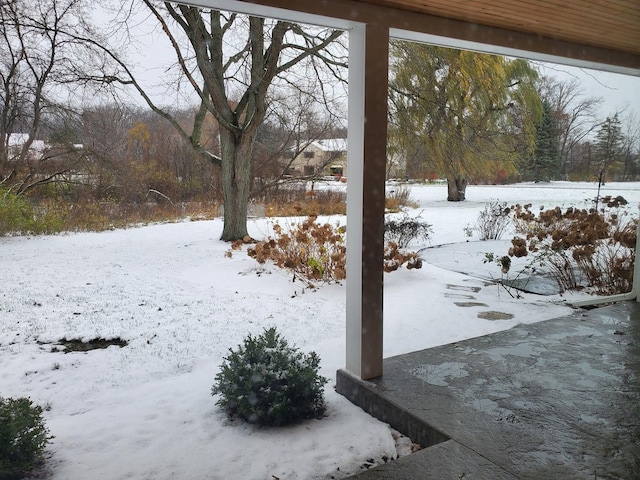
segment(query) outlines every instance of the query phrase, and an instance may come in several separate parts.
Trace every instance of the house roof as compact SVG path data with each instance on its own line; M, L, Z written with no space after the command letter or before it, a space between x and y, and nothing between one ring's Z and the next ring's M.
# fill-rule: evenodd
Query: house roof
M7 140L7 145L10 147L22 147L28 140L30 134L24 133L9 133ZM31 150L39 151L43 151L45 148L45 142L42 140L33 140L33 141L30 147Z
M335 138L331 139L317 140L310 144L321 150L327 152L346 152L347 148L347 138Z

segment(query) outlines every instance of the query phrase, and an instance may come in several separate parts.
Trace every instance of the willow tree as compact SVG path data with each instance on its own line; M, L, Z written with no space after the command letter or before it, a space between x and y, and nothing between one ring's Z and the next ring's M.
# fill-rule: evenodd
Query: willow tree
M537 72L524 60L400 41L391 44L390 113L390 151L396 155L405 152L423 152L423 160L438 174L448 180L448 201L464 201L468 178L494 178L515 173L515 161L519 155L530 153L535 147L535 122L541 112L541 105L536 86Z

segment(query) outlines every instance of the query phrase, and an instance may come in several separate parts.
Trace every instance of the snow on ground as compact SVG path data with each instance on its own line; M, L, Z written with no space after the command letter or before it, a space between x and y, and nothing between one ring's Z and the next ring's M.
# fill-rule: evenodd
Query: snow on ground
M8 397L28 396L46 408L45 421L55 437L48 448L47 469L52 480L90 478L113 479L337 479L359 471L367 461L396 457L391 430L334 392L335 371L345 365L345 285L327 285L310 292L288 274L271 266L261 267L243 251L224 257L230 246L218 240L222 229L221 220L156 225L99 233L0 238L0 396ZM465 256L496 249L465 235L488 201L553 206L583 205L583 200L595 198L597 185L589 183L555 183L494 187L469 186L464 204L446 203L446 186L410 186L417 208L408 212L434 225L431 241L415 248L458 242L462 257L452 258L451 268L426 264L421 270L401 270L385 276L385 356L397 355L571 313L564 297L528 295L516 300L482 279L453 271ZM256 334L276 325L286 338L304 351L315 350L322 358L321 373L331 379L326 388L327 417L291 427L274 429L258 428L230 420L216 407L210 389L223 357L249 333ZM52 352L52 344L63 338L97 338L125 338L129 345L82 353ZM635 206L640 200L640 184L610 184L601 193L622 195ZM270 231L271 219L255 219L250 222L250 234L259 239ZM514 315L510 320L482 320L477 314L488 309ZM453 303L469 297L490 307L460 307ZM345 221L335 216L330 222Z

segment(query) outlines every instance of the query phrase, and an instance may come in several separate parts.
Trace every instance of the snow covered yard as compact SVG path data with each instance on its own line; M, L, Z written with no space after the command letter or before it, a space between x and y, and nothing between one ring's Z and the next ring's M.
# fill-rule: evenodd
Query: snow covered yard
M107 232L35 237L0 237L0 397L28 396L46 408L45 421L55 437L48 448L47 476L55 480L87 478L118 479L337 479L360 470L364 464L397 456L391 430L334 392L335 371L345 365L345 285L325 285L311 292L284 271L260 266L243 251L226 258L229 245L218 240L222 229L222 220L157 225ZM560 316L571 311L563 297L527 295L517 300L481 279L427 264L420 270L401 270L385 276L385 356L395 355ZM273 429L257 428L229 420L215 405L210 389L223 357L249 333L257 334L274 325L290 342L305 351L315 350L322 359L321 374L331 379L326 389L327 417L291 427ZM473 227L480 211L492 200L546 207L577 205L596 196L595 183L555 183L551 184L469 187L464 204L446 203L446 186L412 186L412 196L419 206L411 212L434 226L430 244L461 243L468 255L481 255L491 249L465 234L465 227ZM62 338L121 338L129 344L85 352L64 353L52 351ZM471 291L474 301L514 317L508 320L486 320L478 317L481 307L463 308L454 304ZM601 194L623 195L635 210L640 200L640 184L607 184ZM270 229L271 219L255 219L249 226L251 235L261 239Z

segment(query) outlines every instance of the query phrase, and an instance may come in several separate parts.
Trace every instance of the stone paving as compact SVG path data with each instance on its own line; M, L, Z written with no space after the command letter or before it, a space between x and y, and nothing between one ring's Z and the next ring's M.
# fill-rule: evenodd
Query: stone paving
M621 302L606 306L461 342L385 359L383 377L365 382L342 370L338 371L337 390L364 409L428 448L353 477L359 480L397 479L640 479L640 303Z

